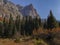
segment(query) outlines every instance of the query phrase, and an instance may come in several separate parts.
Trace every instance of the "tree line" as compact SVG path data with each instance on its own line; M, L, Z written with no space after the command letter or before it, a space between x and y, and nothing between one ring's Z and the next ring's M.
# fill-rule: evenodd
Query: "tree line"
M28 35L26 36L30 35L34 35L33 34L34 29L38 30L40 27L46 29L52 29L60 26L58 25L60 24L56 19L53 14L51 10L50 13L45 22L42 23L42 21L40 17L38 16L37 16L34 18L30 17L32 16L27 16L23 17L22 21L20 18L20 15L17 15L15 20L13 20L13 18L11 14L10 13L10 17L8 21L7 22L6 17L4 17L2 22L0 22L0 37L5 38L10 38L14 36L18 33L20 35Z

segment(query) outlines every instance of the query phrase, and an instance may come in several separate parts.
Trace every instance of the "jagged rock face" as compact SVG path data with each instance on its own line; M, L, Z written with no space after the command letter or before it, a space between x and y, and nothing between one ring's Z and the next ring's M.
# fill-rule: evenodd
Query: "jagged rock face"
M37 14L36 9L35 10L32 4L29 5L24 7L19 11L21 12L23 16L30 16L34 17L38 16L38 12Z
M4 4L3 3L3 0L0 0L0 5Z
M5 0L0 0L0 3L3 5L0 5L0 17L2 15L7 17L8 19L10 17L10 13L12 15L14 19L15 19L17 15L20 15L20 17L23 17L21 13L19 11L18 7L14 4L11 2L6 0L4 1ZM4 3L1 3L2 2Z
M8 1L9 0L0 0L0 5L6 4Z

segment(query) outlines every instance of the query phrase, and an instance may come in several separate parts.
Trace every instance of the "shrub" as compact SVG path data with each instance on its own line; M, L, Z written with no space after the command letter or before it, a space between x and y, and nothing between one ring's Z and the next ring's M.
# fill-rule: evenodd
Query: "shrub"
M41 39L38 40L34 39L34 44L37 45L49 45Z
M19 43L20 41L19 37L18 39L17 37L14 41L14 42Z

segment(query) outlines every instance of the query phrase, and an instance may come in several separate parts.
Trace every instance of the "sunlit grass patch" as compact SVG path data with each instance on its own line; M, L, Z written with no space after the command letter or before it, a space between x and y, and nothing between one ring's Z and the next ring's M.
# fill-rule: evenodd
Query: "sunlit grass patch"
M44 40L40 39L36 40L37 39L32 40L34 41L34 45L48 45Z

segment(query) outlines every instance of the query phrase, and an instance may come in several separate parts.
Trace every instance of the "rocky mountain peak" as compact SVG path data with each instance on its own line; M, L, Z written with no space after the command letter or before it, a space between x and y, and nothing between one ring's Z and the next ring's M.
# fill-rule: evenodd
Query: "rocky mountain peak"
M33 5L31 4L26 7L33 8Z
M30 16L34 17L38 16L38 14L36 10L33 6L34 5L30 4L26 6L21 10L21 12L23 15L24 16Z
M31 4L28 5L23 8L26 8L32 10L34 9L33 5Z

